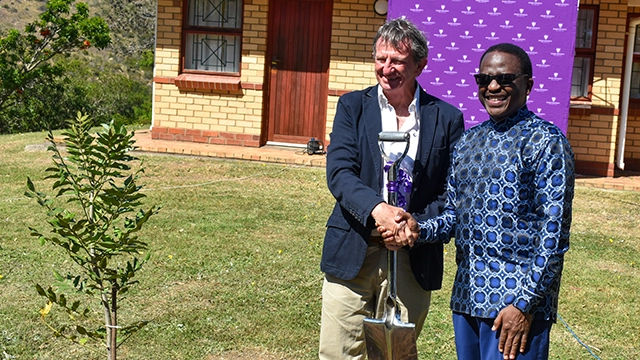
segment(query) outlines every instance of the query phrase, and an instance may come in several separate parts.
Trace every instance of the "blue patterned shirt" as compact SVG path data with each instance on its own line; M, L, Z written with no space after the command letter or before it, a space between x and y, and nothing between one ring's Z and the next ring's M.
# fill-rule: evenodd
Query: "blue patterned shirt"
M524 312L533 314L536 319L555 320L564 254L569 248L569 237L572 201L574 193L574 157L570 144L559 128L535 115L525 105L516 114L498 123L489 120L466 131L454 149L447 187L447 198L444 210L439 216L419 223L421 231L419 242L448 242L451 236L455 235L457 272L453 287L450 306L453 311L484 318L495 318L500 310L512 304Z

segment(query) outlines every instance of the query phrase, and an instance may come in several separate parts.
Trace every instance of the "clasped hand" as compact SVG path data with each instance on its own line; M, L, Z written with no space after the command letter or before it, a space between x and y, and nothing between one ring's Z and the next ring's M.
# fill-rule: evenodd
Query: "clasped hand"
M419 236L419 227L417 222L412 215L401 208L392 206L385 203L382 203L375 207L372 214L376 222L377 230L383 238L386 248L390 250L397 250L407 245L411 247L414 245Z

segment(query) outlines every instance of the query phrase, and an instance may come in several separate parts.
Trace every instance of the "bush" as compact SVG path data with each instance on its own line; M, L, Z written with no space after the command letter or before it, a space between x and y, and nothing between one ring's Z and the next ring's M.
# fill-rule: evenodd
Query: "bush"
M47 137L55 166L46 169L48 179L55 179L52 188L57 195L51 197L37 190L31 179L27 177L27 196L35 199L50 217L46 224L49 230L43 231L30 227L32 236L36 236L42 244L49 243L65 250L69 260L77 265L65 275L54 270L56 283L46 288L36 283L38 294L46 298L47 303L40 312L43 323L59 336L86 347L89 340L103 342L109 360L116 360L117 348L130 336L145 326L149 321L139 321L123 326L119 325L118 312L123 295L138 282L134 276L149 259L150 253L142 256L148 249L147 244L139 239L139 232L150 217L159 211L157 206L142 210L143 200L146 196L139 191L143 188L136 183L144 169L133 170L130 164L139 160L128 153L134 148L133 132L128 132L125 127L114 123L102 124L103 131L95 135L91 133L92 123L89 117L79 113L74 121L70 121L70 130L63 132L66 154L61 153L51 131ZM48 320L54 303L70 316L64 320ZM102 311L95 312L91 306L100 302Z
M68 89L86 94L81 104L77 104L78 107L88 107L89 112L93 114L96 124L105 123L113 119L125 125L134 124L150 124L151 120L152 97L150 72L143 71L135 67L117 64L99 57L88 58L84 57L64 62L65 71L69 82Z
M109 27L103 18L91 17L88 4L74 0L47 0L38 20L27 24L23 31L13 29L0 39L0 134L53 130L64 128L66 120L78 112L94 114L95 124L107 123L114 119L123 124L149 124L151 119L151 67L154 60L149 38L153 39L152 31L145 24L155 18L152 2L145 0L138 0L132 8L130 2L113 2L110 7L98 7L107 15L119 15L124 11L125 18L109 16L110 21L115 24L121 21L143 16L140 23L122 29L126 35L145 29L143 38L133 52L123 52L117 60L111 61L106 58L117 53L118 46L111 46L112 53L101 52L111 44Z
M0 133L4 134L53 130L65 128L67 121L75 116L78 112L94 114L93 118L96 125L114 120L125 125L150 125L152 104L150 71L144 71L104 61L99 61L100 57L76 56L60 60L57 64L61 68L62 76L56 77L41 77L20 95L16 100L16 104L0 113Z

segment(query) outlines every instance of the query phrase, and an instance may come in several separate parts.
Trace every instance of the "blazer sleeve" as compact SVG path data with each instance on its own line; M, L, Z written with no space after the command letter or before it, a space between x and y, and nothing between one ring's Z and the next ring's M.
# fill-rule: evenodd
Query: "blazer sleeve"
M380 156L371 153L362 117L363 102L361 93L342 95L338 103L329 145L327 151L326 169L328 188L339 204L344 209L357 221L363 225L367 226L371 212L376 205L385 201L380 195L380 180L373 163L373 157ZM328 225L332 225L330 217Z

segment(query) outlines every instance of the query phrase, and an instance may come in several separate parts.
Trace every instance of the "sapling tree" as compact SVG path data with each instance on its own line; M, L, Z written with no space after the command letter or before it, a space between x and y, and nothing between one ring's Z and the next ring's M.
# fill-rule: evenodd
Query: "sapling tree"
M92 133L92 121L88 116L78 113L77 118L69 123L69 128L62 133L64 147L60 146L50 131L48 137L54 165L46 169L46 179L53 179L52 189L56 194L52 197L37 190L32 180L28 178L26 196L36 199L39 205L47 210L48 220L48 231L30 228L32 236L38 237L42 245L49 243L61 248L75 265L65 274L54 271L55 283L51 286L36 285L37 292L48 301L40 312L42 320L55 334L101 353L99 348L92 347L96 342L105 344L108 360L115 360L118 346L130 336L146 325L147 321L139 321L129 324L118 324L119 299L136 283L135 275L149 259L148 244L139 239L138 234L149 218L159 210L158 206L142 209L144 196L137 182L144 169L141 164L135 169L130 165L139 159L129 154L134 148L133 132L128 133L124 126L113 122L102 125L102 132ZM52 322L49 316L54 306L63 310L68 314L67 320ZM97 319L91 304L99 304L102 313Z

